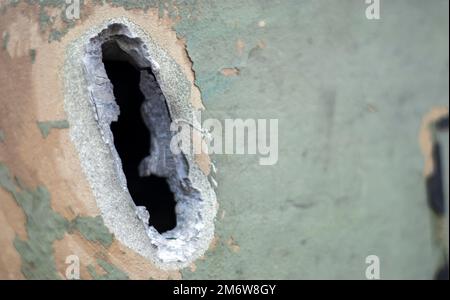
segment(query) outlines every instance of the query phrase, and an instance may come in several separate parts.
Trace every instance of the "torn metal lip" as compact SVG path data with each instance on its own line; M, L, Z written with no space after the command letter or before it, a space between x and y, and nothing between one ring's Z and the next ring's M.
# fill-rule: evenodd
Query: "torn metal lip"
M109 127L111 122L117 118L118 111L114 109L115 100L110 86L105 81L106 75L101 59L101 42L119 34L124 35L133 40L133 46L139 47L139 51L132 51L131 55L141 55L150 65L163 94L166 98L168 111L173 119L196 119L191 103L191 87L193 83L188 81L181 68L167 53L164 49L157 46L149 36L134 24L125 18L119 18L106 21L99 25L92 27L68 47L64 69L65 93L65 107L71 126L70 133L79 155L83 170L88 180L105 223L119 241L153 262L163 269L178 269L188 266L196 259L204 254L214 236L214 220L217 210L217 203L214 190L208 178L201 170L197 164L194 156L188 153L184 154L186 162L189 167L188 171L178 167L174 171L183 178L181 187L188 181L191 187L193 198L185 197L178 201L176 210L180 217L176 228L161 235L145 224L145 216L137 217L136 208L127 189L126 181L112 138L112 134ZM103 84L95 84L99 79ZM74 79L81 77L85 80Z

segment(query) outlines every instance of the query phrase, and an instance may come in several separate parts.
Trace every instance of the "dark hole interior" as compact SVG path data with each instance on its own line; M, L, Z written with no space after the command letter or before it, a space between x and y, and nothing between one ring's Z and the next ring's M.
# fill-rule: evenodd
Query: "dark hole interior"
M104 59L104 63L107 74L113 86L114 94L117 103L120 107L120 115L117 122L112 122L111 127L114 138L114 143L117 151L121 159L123 170L127 180L128 189L136 205L141 206L145 206L150 213L150 224L160 233L173 229L176 225L175 203L174 196L169 187L166 179L157 176L139 177L138 167L141 160L149 154L151 136L142 118L140 109L142 104L145 99L139 87L140 77L140 71L135 68L128 62Z

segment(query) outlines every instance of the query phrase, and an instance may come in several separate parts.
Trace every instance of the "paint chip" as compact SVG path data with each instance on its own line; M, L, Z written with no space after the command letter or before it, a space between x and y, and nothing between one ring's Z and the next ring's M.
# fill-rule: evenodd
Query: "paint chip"
M69 128L69 124L67 120L56 120L58 121L53 121L37 122L37 125L40 131L43 138L47 138L50 133L52 129L65 129Z
M194 263L193 262L190 266L190 270L191 272L195 272L197 268L196 264Z
M231 236L227 241L227 244L229 248L232 252L236 253L240 251L240 246L236 243L235 239Z
M36 49L30 49L29 51L30 59L31 57L31 62L34 63L36 59L36 53L37 55Z
M223 68L220 72L222 75L227 77L236 76L240 75L240 69L235 67L231 68Z
M97 263L105 273L101 274L98 273L93 265L89 265L87 268L89 273L94 280L125 280L129 279L128 275L124 272L112 264L103 259L97 258Z
M370 104L368 104L367 108L368 106L368 111L371 112L377 112L378 110L374 105Z
M245 44L243 40L242 39L238 39L236 42L236 51L239 56L242 56L243 53L245 48Z
M4 32L3 34L2 41L2 48L3 50L7 50L8 45L10 37L9 33L8 32Z

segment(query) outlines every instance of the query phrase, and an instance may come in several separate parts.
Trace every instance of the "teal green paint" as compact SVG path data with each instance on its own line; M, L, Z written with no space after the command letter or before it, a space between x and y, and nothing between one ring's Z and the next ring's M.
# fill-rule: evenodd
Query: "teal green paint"
M17 4L22 0L9 0L7 4L5 5L17 6Z
M44 186L39 186L35 189L27 187L18 177L12 177L8 169L4 163L0 162L0 187L10 193L17 203L23 210L26 217L26 227L28 238L27 240L21 240L17 235L14 241L14 245L21 257L22 263L21 270L26 279L61 279L57 272L54 258L53 247L53 241L62 239L66 233L71 233L76 229L87 240L100 243L107 248L112 244L113 236L105 226L101 217L87 217L79 216L70 222L65 219L51 208L50 194ZM102 260L97 261L107 273L106 278L123 279L124 273L119 269Z
M24 211L26 218L26 227L28 238L27 240L21 240L17 235L14 241L14 245L22 259L22 263L21 270L24 276L29 279L60 279L59 275L57 274L52 245L55 240L62 239L69 225L65 219L53 211L50 205L50 195L47 189L43 186L39 186L34 189L21 187L17 185L17 180L13 180L10 175L8 170L4 164L0 163L0 186L10 193L18 204Z
M106 2L111 4L114 6L122 7L128 10L135 9L146 10L157 5L157 1L139 0L130 0L132 1L126 0L106 0Z
M41 132L41 133L44 138L48 137L52 129L66 129L70 126L67 120L56 120L58 121L53 121L37 122L38 127Z
M68 33L69 29L75 26L75 20L69 20L66 18L65 11L67 5L65 1L57 0L15 0L15 1L8 3L1 7L1 12L5 13L8 7L15 6L21 1L26 3L29 5L39 5L39 27L42 32L49 30L48 42L60 41L64 35ZM92 1L92 5L103 5L107 3L117 7L122 7L128 10L141 10L145 12L152 8L158 9L160 18L164 16L164 11L167 11L169 17L172 18L179 16L179 10L186 11L192 11L192 6L197 2L194 0L161 0L163 1L155 0L96 0ZM60 8L61 12L59 16L49 16L49 8ZM65 24L62 28L55 28L56 18L60 18ZM84 1L80 0L80 16L83 17Z
M13 194L16 192L16 185L15 185L13 180L10 177L9 171L5 165L1 162L0 163L0 186L10 193Z
M109 232L108 228L104 225L103 220L100 216L94 217L81 217L79 216L73 220L70 227L75 230L79 231L86 240L99 242L100 243L107 248L112 244L113 240L113 235Z
M36 49L30 49L29 53L30 57L32 63L34 64L36 60L36 56L37 52Z
M187 40L187 47L206 109L201 119L212 117L222 120L228 118L275 118L279 120L279 162L274 166L259 166L252 156L214 155L213 159L220 171L215 178L218 183L219 217L223 209L226 213L224 219L216 218L216 233L220 240L215 249L207 252L204 260L196 260L196 272L182 270L183 279L324 279L364 278L366 256L374 253L380 256L382 278L432 278L441 254L433 243L429 209L426 203L423 173L423 159L417 139L422 118L433 106L448 105L448 1L436 1L429 5L419 1L385 1L381 23L368 22L364 16L364 4L357 1L341 1L330 6L330 1L249 1L244 3L232 0L219 2L202 2L191 20L185 14L175 26L176 32ZM217 71L230 66L237 66L241 71L239 76L224 78ZM231 252L226 242L232 236L241 249L238 253ZM242 57L236 54L235 45L239 38L246 44ZM375 113L368 112L366 105L371 102L381 110ZM265 41L266 48L255 48L259 40ZM431 72L423 72L422 57L426 57L426 69ZM260 20L265 20L266 26L262 28L257 25ZM429 39L440 46L431 46ZM414 39L407 33L414 31Z
M90 265L87 267L89 272L93 279L98 280L124 280L129 279L128 275L113 265L102 259L97 259L97 262L100 267L107 273L102 275L97 273L94 266Z
M7 33L4 33L2 41L2 49L5 50L7 49L10 37L10 36L9 32L5 32Z
M41 5L40 7L39 5L39 27L42 32L43 32L54 25L56 18L55 16L50 16L45 6Z
M39 21L40 29L41 31L45 31L47 27L48 26L52 23L50 17L45 10L41 8L39 14Z
M61 39L67 32L66 30L60 31L61 30L52 29L49 35L49 39L48 40L49 42L56 41L60 41Z
M101 6L105 4L105 0L92 0L92 2L96 5L100 5Z
M21 179L16 176L14 176L14 180L16 185L18 188L19 189L24 190L26 189L26 185L23 183Z
M31 5L39 5L45 7L64 7L66 6L65 1L57 0L27 0L25 1ZM17 0L19 1L21 0Z

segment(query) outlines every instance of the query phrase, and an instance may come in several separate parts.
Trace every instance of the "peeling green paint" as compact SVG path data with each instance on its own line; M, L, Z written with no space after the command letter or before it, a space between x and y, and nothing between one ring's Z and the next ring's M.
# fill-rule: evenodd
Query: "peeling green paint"
M49 24L53 23L50 16L47 13L43 8L40 8L39 15L39 21L40 29L41 31L45 31L45 30Z
M13 181L10 177L9 171L5 165L1 162L0 163L0 186L4 188L7 192L14 193L16 192L16 187Z
M86 217L78 216L71 223L71 229L74 229L80 232L85 239L91 241L96 241L100 243L107 248L112 244L113 240L113 235L109 232L108 228L104 225L103 220L100 216L94 217L95 218L90 217Z
M98 274L95 269L94 265L89 265L87 268L89 273L92 277L93 279L98 280L124 280L129 279L128 275L113 265L102 259L97 258L97 262L99 266L107 273L105 274Z
M156 7L158 1L140 0L106 0L105 2L109 3L114 6L122 7L128 10L135 9L147 10L148 9L152 7Z
M107 4L117 7L121 7L127 10L140 10L145 12L151 9L157 9L160 18L167 16L172 19L180 18L180 22L175 25L175 29L180 37L184 36L190 31L204 31L203 36L194 35L188 39L187 50L198 49L200 43L210 36L212 38L220 37L221 42L220 49L234 53L234 47L233 43L246 28L250 28L251 24L255 24L257 18L252 11L239 13L243 15L248 14L245 24L230 26L226 23L225 16L207 16L216 11L220 11L222 7L227 7L227 4L210 3L193 0L164 0L160 1L152 0L95 0L89 3L94 6ZM246 42L249 46L250 51L241 57L234 55L227 59L217 60L217 58L204 60L214 64L213 68L196 73L195 84L202 87L201 92L204 102L211 100L216 93L224 93L229 90L236 79L222 76L217 71L226 66L233 66L244 69L250 56L252 45L256 45L256 38L251 34ZM48 32L48 43L60 41L75 24L74 20L68 20L65 15L65 10L67 6L64 1L46 0L39 1L35 0L25 0L30 5L39 5L39 24L41 31ZM49 16L48 8L61 8L61 16ZM56 18L61 18L64 24L62 27L56 27ZM85 6L81 0L80 11L82 17ZM220 22L220 26L210 26L214 22ZM201 61L194 57L194 61Z
M2 44L2 49L5 50L7 49L10 37L10 34L7 32L6 31L3 35Z
M43 186L39 186L35 189L29 188L24 189L16 184L16 181L11 178L9 171L4 164L0 163L0 186L10 193L18 204L24 211L26 218L26 227L28 238L27 240L21 240L17 235L14 241L14 246L21 256L22 260L21 270L24 276L29 279L60 279L56 269L56 265L54 259L52 244L56 240L62 239L69 225L68 221L52 210L50 203L50 195L47 189Z
M49 42L56 41L60 41L63 36L67 33L67 30L59 31L61 30L52 29L49 35L49 39L48 40Z
M0 132L0 143L3 143L5 139L5 136L3 131L1 129Z
M36 61L36 56L37 52L36 49L30 49L29 53L31 60L31 61L34 65L35 59Z
M67 19L65 12L68 4L60 0L14 0L4 4L0 7L1 13L5 13L9 7L13 7L22 2L32 6L39 5L39 14L38 18L40 31L45 33L48 29L48 42L60 41L63 36L68 33L69 29L75 26L75 20L71 20ZM145 12L152 8L158 10L159 17L166 15L172 18L178 17L184 11L192 11L192 6L196 4L197 0L163 0L159 1L155 0L94 0L90 2L94 6L98 5L100 6L107 3L116 7L122 7L127 10L141 10ZM49 15L49 8L58 8L62 10L58 17ZM57 18L59 18L64 22L62 28L56 28ZM82 16L84 8L84 0L80 0L80 16Z
M28 239L23 240L16 236L14 240L14 245L21 257L22 263L21 270L26 279L61 279L57 272L53 248L53 241L62 239L66 233L70 234L75 230L79 231L86 240L99 242L107 248L112 244L113 236L108 230L104 224L101 216L93 217L79 216L70 222L54 211L51 207L51 197L49 192L45 186L40 185L35 188L26 187L24 183L17 177L12 177L9 170L4 163L0 162L0 187L10 193L16 202L22 209L26 217L26 228ZM122 279L127 276L119 269L103 260L97 261L108 274L99 277L107 277L107 279Z
M5 6L9 5L10 6L15 6L22 0L7 0L5 4Z
M51 130L54 129L66 129L70 126L68 121L66 120L56 120L58 121L53 121L37 122L38 127L41 132L43 138L45 138L49 136Z
M14 176L14 179L15 183L19 189L25 190L26 189L26 185L23 183L21 179L16 176Z

